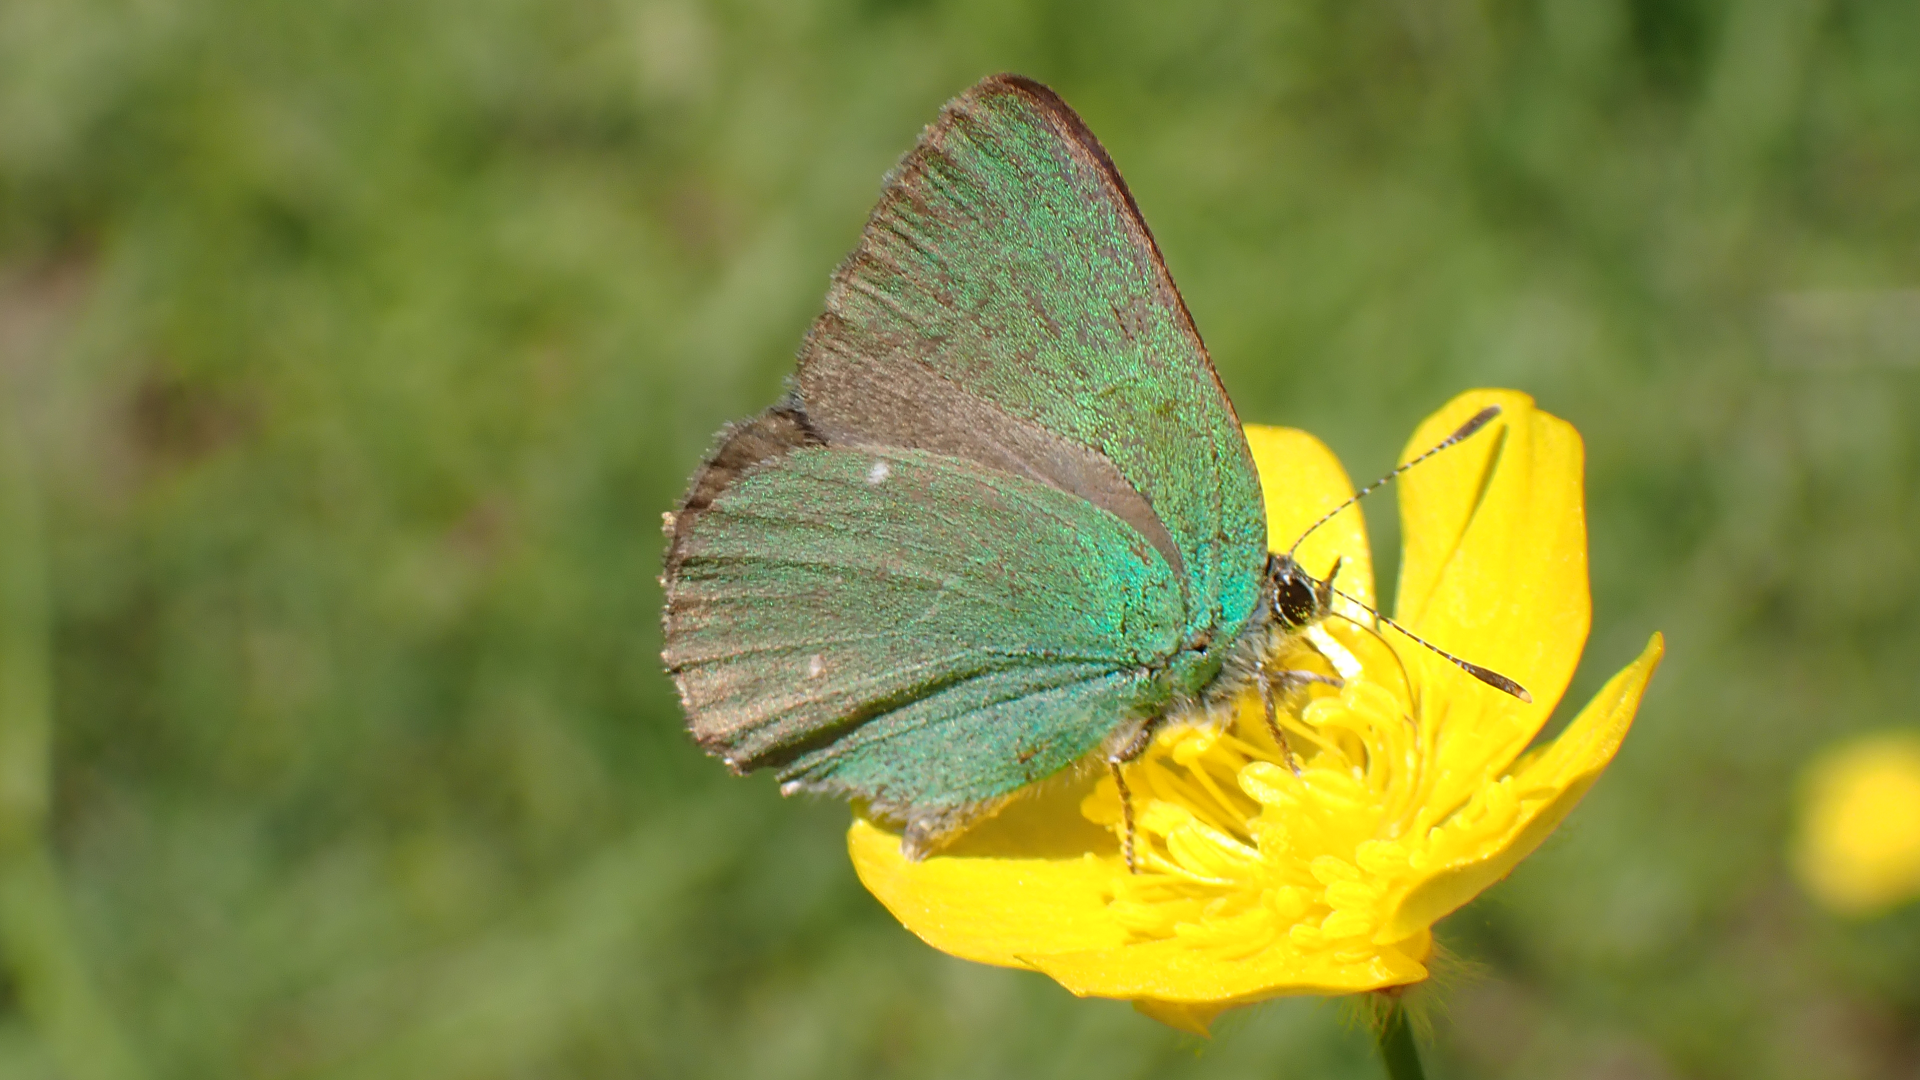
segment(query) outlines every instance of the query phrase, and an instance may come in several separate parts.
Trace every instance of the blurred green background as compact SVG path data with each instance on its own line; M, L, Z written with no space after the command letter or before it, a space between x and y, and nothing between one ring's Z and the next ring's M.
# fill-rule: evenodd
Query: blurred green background
M1671 652L1618 763L1548 848L1441 930L1458 961L1434 1002L1436 1077L1911 1077L1920 1073L1920 914L1841 923L1803 899L1782 860L1799 763L1840 734L1920 721L1920 5L1849 0L1472 0L1094 5L1003 0L0 0L0 1078L1077 1077L1376 1077L1368 1038L1333 1004L1290 1000L1236 1013L1203 1045L1110 1002L1079 1002L1040 977L948 960L903 932L859 887L843 855L844 806L779 799L770 778L734 779L690 745L657 660L659 522L720 423L767 405L887 169L944 100L987 72L1012 68L1054 84L1101 136L1134 188L1243 417L1318 432L1361 475L1389 466L1417 420L1465 387L1524 388L1586 435L1597 620L1575 701L1664 629ZM1367 507L1382 548L1395 538L1388 498Z

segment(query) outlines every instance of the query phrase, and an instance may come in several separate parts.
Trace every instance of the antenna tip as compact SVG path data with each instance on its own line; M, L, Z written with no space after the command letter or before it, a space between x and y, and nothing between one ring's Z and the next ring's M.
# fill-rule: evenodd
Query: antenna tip
M1531 704L1533 699L1528 691L1514 680L1482 666L1456 658L1453 658L1467 673L1486 684L1509 694L1526 704Z
M1501 414L1501 407L1497 405L1490 405L1477 413L1472 417L1455 432L1449 441L1462 440L1472 435Z

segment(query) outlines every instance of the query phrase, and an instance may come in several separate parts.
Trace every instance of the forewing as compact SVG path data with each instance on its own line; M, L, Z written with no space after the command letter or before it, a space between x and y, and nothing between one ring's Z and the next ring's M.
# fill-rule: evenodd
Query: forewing
M1175 575L1151 544L1112 514L1049 485L945 455L895 448L847 448L796 440L735 473L700 508L682 511L667 564L666 658L698 741L740 770L773 766L822 786L865 796L889 808L957 807L990 800L1073 763L1095 747L1153 693L1152 672L1180 647L1182 605ZM750 426L728 444L759 438ZM946 756L933 739L951 739Z
M1101 506L1139 531L1181 576L1186 596L1185 634L1237 632L1256 601L1265 537L1259 486L1243 436L1192 322L1127 189L1100 144L1062 101L1039 83L996 75L951 102L891 176L857 249L837 272L823 313L803 346L797 385L809 417L830 443L871 443L936 450L1036 478Z

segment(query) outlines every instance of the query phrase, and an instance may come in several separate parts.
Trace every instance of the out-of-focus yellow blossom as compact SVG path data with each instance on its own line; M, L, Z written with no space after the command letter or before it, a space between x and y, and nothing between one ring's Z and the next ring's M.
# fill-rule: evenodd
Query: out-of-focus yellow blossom
M904 860L896 836L857 818L848 839L860 879L916 935L956 957L1043 971L1077 994L1132 1000L1147 1015L1201 1034L1224 1008L1284 994L1344 994L1411 984L1427 977L1432 924L1504 876L1558 824L1613 758L1662 651L1660 637L1601 690L1556 741L1527 751L1572 676L1590 625L1580 441L1573 429L1516 392L1478 391L1459 397L1416 430L1407 454L1428 448L1489 403L1504 411L1490 428L1405 475L1400 494L1405 541L1396 619L1433 643L1518 680L1534 695L1529 705L1485 685L1386 628L1377 633L1337 617L1288 645L1279 665L1341 675L1343 687L1312 686L1281 702L1280 718L1300 769L1296 776L1268 734L1259 697L1248 691L1221 724L1169 727L1126 772L1138 826L1139 873L1130 875L1119 853L1120 807L1112 780L1089 778L1042 788L921 864ZM1349 479L1326 447L1301 431L1247 427L1264 488L1272 548L1284 551L1314 519L1352 494ZM1337 586L1370 605L1374 586L1363 521L1356 507L1310 537L1298 554L1307 570L1322 575L1343 555Z
M1891 732L1852 740L1827 750L1809 766L1802 792L1801 820L1791 859L1801 881L1816 899L1831 910L1846 915L1869 915L1920 896L1920 732Z

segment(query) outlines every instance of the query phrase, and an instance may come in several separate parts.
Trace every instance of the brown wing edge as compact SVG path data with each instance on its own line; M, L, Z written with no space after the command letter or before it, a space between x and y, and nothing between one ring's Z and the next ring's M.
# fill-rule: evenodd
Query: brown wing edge
M718 435L716 448L708 455L694 475L677 511L670 516L667 531L669 543L663 560L669 574L678 566L682 545L697 518L709 508L715 499L748 471L765 462L777 460L798 449L825 444L826 440L815 430L798 401L790 397L748 421L729 423Z
M824 445L825 439L812 427L798 401L790 397L750 420L728 424L716 439L717 445L697 470L677 510L666 517L667 544L660 583L667 596L662 616L663 636L662 663L678 685L680 670L672 658L677 605L671 585L683 560L683 546L697 521L720 495L751 470L800 449ZM687 719L690 730L698 727L696 718L689 709ZM682 690L683 707L687 703Z
M1000 73L986 77L959 97L954 104L1008 93L1023 98L1056 126L1066 143L1087 158L1107 180L1125 208L1127 220L1151 255L1153 265L1167 293L1172 297L1180 314L1182 329L1191 337L1223 403L1237 428L1240 422L1185 301L1166 265L1159 246L1127 184L1107 151L1079 114L1051 88L1031 78L1013 73ZM1250 449L1246 455L1251 468Z

